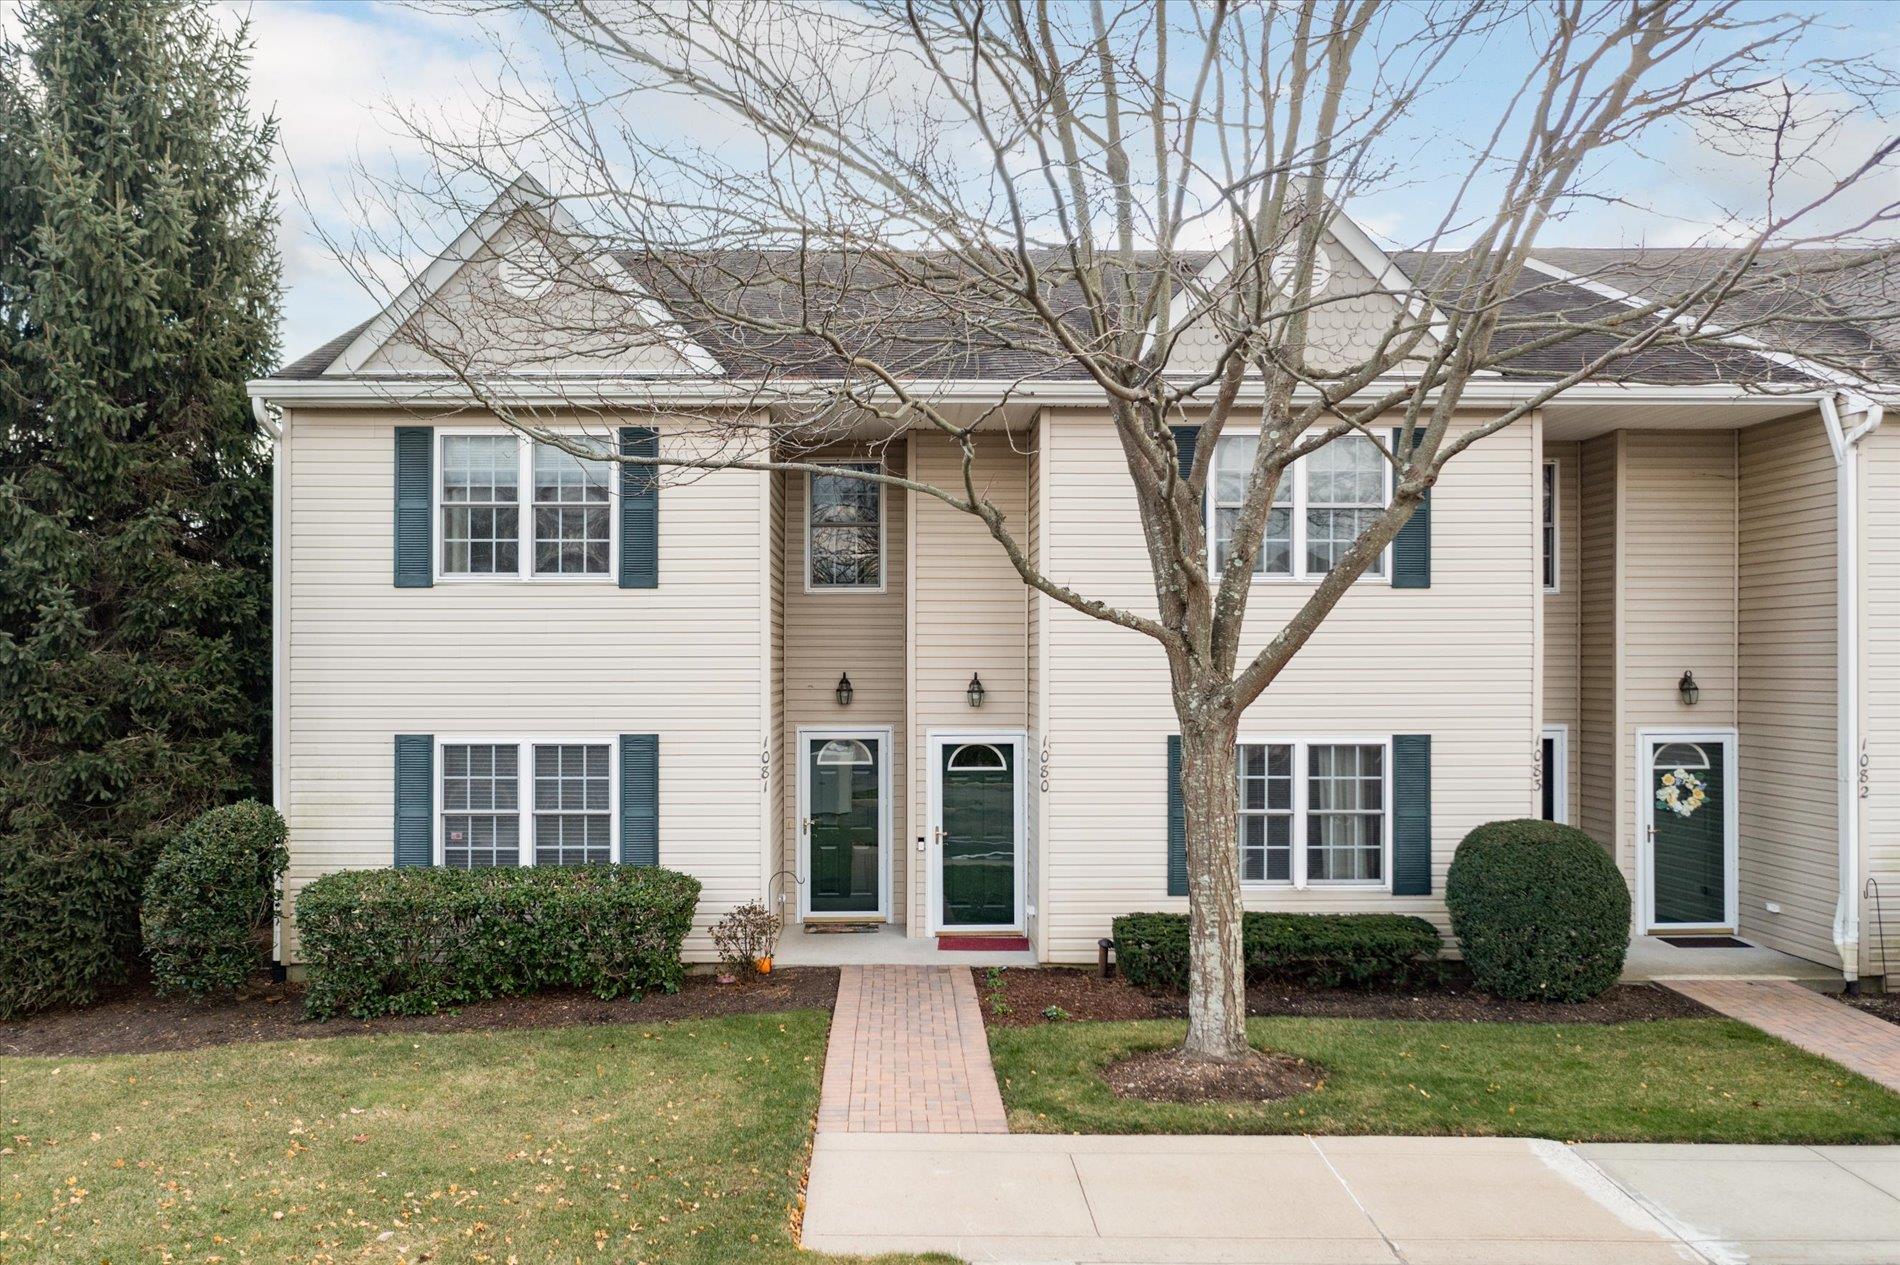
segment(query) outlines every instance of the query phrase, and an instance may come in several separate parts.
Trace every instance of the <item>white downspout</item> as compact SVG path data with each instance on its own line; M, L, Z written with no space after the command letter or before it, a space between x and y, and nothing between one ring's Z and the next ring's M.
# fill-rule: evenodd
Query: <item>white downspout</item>
M287 679L285 673L288 628L287 615L288 596L285 587L285 547L287 467L287 416L282 424L272 416L269 401L254 395L251 400L253 415L263 432L271 438L272 454L271 622L272 626L271 698L272 702L271 765L273 807L288 822L287 785ZM272 924L272 949L274 962L284 967L281 914Z
M1857 769L1860 744L1859 623L1858 442L1880 425L1885 411L1880 404L1844 394L1840 402L1863 418L1850 429L1845 426L1834 395L1822 396L1819 404L1837 467L1837 798L1839 849L1839 884L1833 934L1846 982L1852 988L1858 984L1860 900L1860 843Z

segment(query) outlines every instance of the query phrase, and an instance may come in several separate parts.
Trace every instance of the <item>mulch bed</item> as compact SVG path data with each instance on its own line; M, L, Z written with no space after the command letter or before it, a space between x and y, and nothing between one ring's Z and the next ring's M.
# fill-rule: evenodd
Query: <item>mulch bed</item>
M1249 1015L1394 1019L1464 1022L1573 1022L1611 1024L1671 1018L1709 1017L1715 1012L1671 990L1648 984L1617 985L1590 1003L1566 1004L1503 1001L1475 989L1464 971L1448 964L1441 983L1399 991L1355 991L1256 986L1248 992ZM1185 995L1144 993L1118 977L1105 981L1091 970L1047 968L1011 968L1000 970L1001 989L991 987L989 970L975 970L976 984L987 1022L1001 1026L1031 1026L1051 1021L1043 1013L1050 1007L1061 1008L1057 1019L1111 1021L1186 1017ZM1000 992L1003 1008L993 1004Z
M1103 1069L1103 1076L1117 1097L1169 1103L1270 1102L1312 1091L1322 1078L1317 1066L1297 1057L1256 1053L1249 1059L1231 1064L1189 1058L1177 1049L1150 1050L1116 1062Z
M316 1022L303 1018L301 985L260 983L241 1000L203 1003L158 996L143 982L124 985L93 1006L54 1011L0 1023L0 1055L78 1056L184 1050L223 1044L395 1033L432 1033L553 1027L581 1024L640 1023L805 1009L830 1009L835 999L839 972L834 968L782 968L757 981L721 986L708 974L689 974L679 994L654 994L640 1001L605 1001L581 992L554 992L475 1003L455 1011L426 1016Z
M1900 994L1872 994L1857 996L1849 996L1837 994L1836 999L1856 1009L1893 1024L1900 1025Z

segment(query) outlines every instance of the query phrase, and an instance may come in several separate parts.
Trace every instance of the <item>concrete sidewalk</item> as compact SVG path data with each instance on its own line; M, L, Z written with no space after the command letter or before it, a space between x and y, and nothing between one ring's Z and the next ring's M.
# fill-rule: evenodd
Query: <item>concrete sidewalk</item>
M974 1262L1316 1265L1585 1265L1647 1265L1651 1262L1860 1265L1900 1260L1900 1148L1568 1146L1529 1139L947 1135L820 1133L815 1144L804 1223L803 1246L825 1252L943 1251Z

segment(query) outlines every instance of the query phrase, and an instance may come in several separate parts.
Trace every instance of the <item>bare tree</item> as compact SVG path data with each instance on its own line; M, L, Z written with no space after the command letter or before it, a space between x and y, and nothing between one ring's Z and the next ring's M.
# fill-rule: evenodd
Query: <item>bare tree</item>
M501 41L513 67L481 121L405 120L427 155L426 172L369 181L364 236L338 249L368 279L381 258L416 256L439 224L469 221L523 169L543 173L551 197L507 249L515 283L481 304L423 305L400 330L433 370L536 439L574 445L548 421L602 410L535 369L712 355L718 388L693 415L705 443L695 453L636 458L679 480L712 469L807 471L811 450L867 425L933 430L961 449L961 480L940 486L886 471L859 474L979 518L1025 584L1085 615L1141 632L1167 657L1181 740L1191 919L1188 1054L1220 1060L1245 1054L1235 747L1239 720L1393 542L1450 460L1582 384L1634 381L1690 356L1724 380L1767 391L1894 380L1893 204L1876 193L1893 171L1891 80L1874 64L1807 55L1811 19L1751 5L1640 0L1398 5L1367 1L1179 4L924 0L794 7L715 0L525 0L534 21ZM1153 605L1107 603L1046 573L984 487L976 441L1051 378L1089 384L1119 437L1152 571ZM1620 158L1684 140L1753 165L1760 194L1751 207L1699 209L1715 248L1619 257L1621 298L1531 265L1535 242L1555 217L1619 199L1600 184ZM1292 463L1337 443L1370 446L1393 489L1264 647L1244 651L1243 624L1280 484ZM1334 268L1346 202L1426 198L1434 219L1399 269ZM1211 461L1224 434L1256 441L1246 476L1207 514ZM1525 384L1474 424L1452 423L1474 379ZM1474 76L1485 81L1457 136L1425 130ZM1370 309L1352 338L1334 337L1329 314ZM973 410L954 385L980 376L993 384ZM1175 427L1200 427L1192 462L1180 460ZM1874 121L1879 138L1855 153L1848 127Z

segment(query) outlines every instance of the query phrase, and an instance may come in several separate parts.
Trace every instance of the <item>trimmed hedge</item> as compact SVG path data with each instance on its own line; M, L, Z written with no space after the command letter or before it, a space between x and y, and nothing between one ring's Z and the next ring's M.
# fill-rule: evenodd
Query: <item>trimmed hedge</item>
M303 888L295 902L302 960L307 973L306 1012L313 1018L427 1013L482 999L561 987L585 989L604 999L678 990L684 971L680 953L702 886L690 876L654 867L599 865L567 868L412 868L336 872Z
M1242 938L1247 982L1283 982L1318 987L1397 987L1433 969L1442 943L1435 927L1421 918L1395 914L1299 914L1248 912L1243 915ZM1137 913L1117 917L1111 924L1117 962L1124 976L1138 987L1184 991L1189 982L1188 915L1168 913Z
M145 884L141 920L145 950L159 991L202 997L241 988L263 962L259 934L277 910L276 883L288 866L285 822L274 809L253 799L208 811L194 820L161 854Z
M49 847L0 836L0 1020L53 1006L90 1004L104 986L124 978L139 949L138 892L154 851L111 839L74 839Z
M1487 992L1510 1000L1585 1001L1602 993L1620 978L1629 942L1632 904L1628 888L1610 853L1584 832L1555 822L1524 819L1490 822L1471 831L1460 844L1448 872L1445 897L1452 924L1476 983Z

